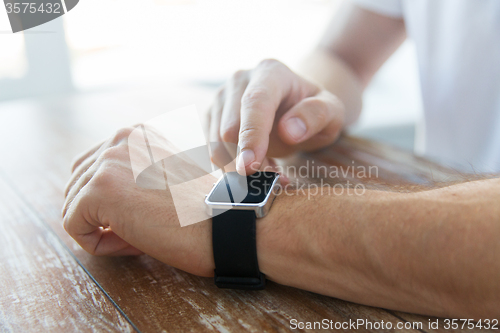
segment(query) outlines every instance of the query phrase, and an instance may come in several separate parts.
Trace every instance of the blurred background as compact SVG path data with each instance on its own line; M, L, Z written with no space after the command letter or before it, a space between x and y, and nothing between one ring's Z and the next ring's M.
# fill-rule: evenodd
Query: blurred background
M12 34L6 12L0 9L0 113L3 104L13 100L54 98L54 96L99 93L107 91L127 91L178 83L199 85L214 91L236 70L252 68L263 58L275 58L294 68L317 43L327 24L341 4L342 0L199 0L81 0L76 8L60 18L24 32ZM415 51L412 42L407 40L378 73L366 91L364 98L364 110L360 121L349 130L353 134L389 143L411 150L414 146L415 129L422 116Z

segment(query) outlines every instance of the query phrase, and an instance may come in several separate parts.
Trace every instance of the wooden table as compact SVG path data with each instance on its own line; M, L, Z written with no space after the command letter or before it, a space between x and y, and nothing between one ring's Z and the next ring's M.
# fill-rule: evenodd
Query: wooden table
M0 104L0 284L0 332L134 331L153 332L215 331L220 332L277 332L290 331L290 319L306 322L320 321L325 318L337 322L361 319L373 322L391 322L394 328L399 322L411 327L413 322L423 322L422 329L402 329L397 331L429 332L427 317L359 305L276 284L271 282L265 291L249 292L217 289L210 278L202 278L180 271L147 256L113 258L92 256L83 251L62 228L60 211L64 198L63 189L70 175L69 169L72 158L78 153L108 136L120 127L147 120L166 111L194 103L202 110L211 101L213 92L197 87L167 86L78 95L34 101L17 101ZM453 171L402 151L379 144L346 137L335 145L313 155L296 157L288 162L300 164L309 159L329 165L377 165L379 172L377 179L349 179L379 188L407 191L458 177ZM439 331L446 331L441 320Z

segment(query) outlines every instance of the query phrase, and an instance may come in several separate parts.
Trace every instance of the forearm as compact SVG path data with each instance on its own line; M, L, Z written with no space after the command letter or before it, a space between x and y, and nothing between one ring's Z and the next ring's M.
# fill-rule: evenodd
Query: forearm
M346 114L345 123L345 127L355 122L359 116L362 106L362 98L363 88L358 78L349 66L333 53L320 48L314 51L305 59L297 70L299 74L314 81L339 98L344 105Z
M497 205L500 201L500 180L493 180L470 183L432 191L409 194L369 191L361 196L315 195L309 201L307 195L280 196L268 217L259 222L257 239L261 270L272 280L284 284L364 304L411 312L443 316L461 316L466 318L497 317L500 299L500 266L498 259L500 252L500 209Z

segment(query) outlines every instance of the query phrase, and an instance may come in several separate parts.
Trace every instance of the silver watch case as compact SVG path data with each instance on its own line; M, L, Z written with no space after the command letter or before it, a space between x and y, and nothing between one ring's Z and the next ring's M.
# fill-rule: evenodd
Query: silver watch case
M213 216L213 209L226 210L254 210L257 218L262 218L266 216L270 210L271 207L276 196L276 190L280 185L280 178L279 174L276 174L276 177L273 182L271 188L263 202L257 203L227 203L213 202L209 201L209 199L218 184L223 180L224 176L221 176L217 182L213 186L211 190L207 196L206 194L205 202L209 216Z

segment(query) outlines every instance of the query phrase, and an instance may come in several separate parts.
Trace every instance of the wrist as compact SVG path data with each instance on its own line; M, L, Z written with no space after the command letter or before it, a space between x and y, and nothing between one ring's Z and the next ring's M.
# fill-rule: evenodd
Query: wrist
M277 196L268 215L257 221L256 233L257 251L259 266L261 272L270 280L280 283L286 283L282 276L287 274L287 267L289 268L293 265L288 265L287 261L292 257L287 251L293 250L294 246L288 246L290 239L291 230L287 230L296 221L290 220L291 216L289 214L292 201L296 195L286 195L282 194Z

